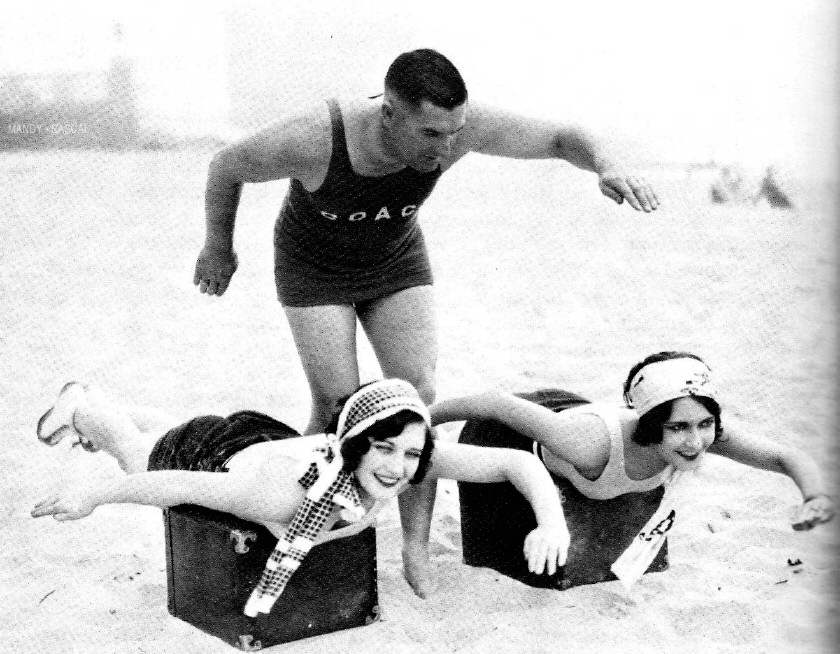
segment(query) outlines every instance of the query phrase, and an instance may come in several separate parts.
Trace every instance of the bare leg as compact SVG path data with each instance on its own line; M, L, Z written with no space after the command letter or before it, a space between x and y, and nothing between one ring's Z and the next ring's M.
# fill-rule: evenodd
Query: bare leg
M437 328L431 286L420 286L403 290L394 294L358 305L359 318L386 377L394 377L404 379L414 385L426 403L431 404L435 399L435 373L437 357Z
M185 421L177 419L166 411L153 407L133 405L118 405L120 410L127 414L141 432L158 435L159 436L175 426Z
M176 419L158 410L143 408L129 409L111 401L98 388L77 384L68 392L63 391L54 409L61 404L61 416L53 416L52 421L66 422L66 427L78 434L84 443L88 443L91 450L101 450L115 458L123 470L129 474L145 471L152 448L158 437L179 423ZM133 415L139 419L136 423Z
M129 474L146 471L151 451L158 439L167 431L179 425L182 421L156 408L122 405L107 397L97 387L91 387L88 391L88 402L76 412L74 418L75 428L106 452L115 458L123 470Z
M435 400L435 372L437 356L437 331L431 285L406 289L384 298L377 299L359 307L360 319L386 377L397 377L412 383L418 390L425 403L430 404ZM398 498L403 536L403 575L418 597L427 597L433 589L429 550L430 531L437 486L436 480L428 480L422 484L410 487Z
M339 399L354 392L360 384L356 348L356 313L352 305L327 305L310 307L284 307L287 317L309 385L312 398L311 417L304 434L322 433L335 410Z

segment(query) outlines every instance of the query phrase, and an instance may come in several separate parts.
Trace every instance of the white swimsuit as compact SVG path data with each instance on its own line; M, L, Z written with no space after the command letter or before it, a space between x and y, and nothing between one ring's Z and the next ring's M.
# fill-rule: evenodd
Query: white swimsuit
M564 415L573 413L595 415L602 419L607 427L611 443L611 449L609 459L603 471L596 480L591 480L584 477L568 462L558 457L552 459L552 469L567 479L583 494L591 499L602 500L610 499L628 493L636 493L649 491L670 481L674 468L670 465L652 477L640 480L633 480L627 476L624 457L624 445L618 407L612 405L597 403L590 403L563 410ZM545 463L541 445L534 441L534 453Z

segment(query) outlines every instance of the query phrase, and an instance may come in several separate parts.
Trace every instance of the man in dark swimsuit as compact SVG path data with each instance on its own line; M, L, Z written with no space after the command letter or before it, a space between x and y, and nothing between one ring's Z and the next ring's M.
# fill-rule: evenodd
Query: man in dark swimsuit
M467 100L467 89L457 69L440 53L425 49L401 54L387 71L383 96L360 101L319 103L301 109L218 153L210 165L206 195L206 240L196 265L194 282L203 294L223 295L239 262L233 248L234 221L243 184L288 178L292 181L275 231L277 288L310 386L313 407L306 434L322 432L339 398L349 394L360 384L356 346L356 320L362 324L385 376L405 379L417 388L425 402L433 403L437 344L431 273L416 215L440 174L470 151L513 158L559 158L597 174L601 191L620 205L625 199L634 209L647 212L657 209L658 199L648 184L607 151L606 146L578 126L527 118ZM417 512L431 512L435 488L423 484L400 496L400 506L404 532L405 577L421 597L428 591L428 529L418 528Z

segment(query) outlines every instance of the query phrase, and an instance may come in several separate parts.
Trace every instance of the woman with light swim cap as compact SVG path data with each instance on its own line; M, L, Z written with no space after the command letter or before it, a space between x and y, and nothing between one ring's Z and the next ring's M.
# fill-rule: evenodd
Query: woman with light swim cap
M696 355L684 352L661 352L650 356L633 367L624 385L625 407L592 402L567 391L546 392L543 402L551 408L506 393L492 392L440 401L431 407L432 425L453 421L476 419L497 421L518 432L522 439L515 447L533 451L553 474L567 478L582 494L594 499L607 499L631 492L643 492L668 483L676 472L697 470L707 453L716 454L753 467L786 475L795 483L802 495L802 503L793 522L793 529L806 530L831 519L835 512L833 501L825 492L816 463L806 453L759 436L745 434L722 424L720 402L707 365Z

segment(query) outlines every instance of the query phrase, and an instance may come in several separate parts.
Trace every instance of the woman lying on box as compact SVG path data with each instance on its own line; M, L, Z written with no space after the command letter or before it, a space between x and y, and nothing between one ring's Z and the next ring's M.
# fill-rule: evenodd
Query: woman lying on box
M647 491L672 481L676 473L697 470L708 451L750 466L790 476L804 498L793 523L794 530L805 530L834 517L834 504L825 493L815 461L806 453L759 436L749 435L722 425L720 407L707 365L696 355L683 352L661 352L650 356L632 368L624 385L625 407L590 402L572 393L557 391L553 393L554 410L506 393L494 392L440 401L430 408L433 424L472 419L492 420L505 424L522 436L522 449L534 452L551 472L568 479L582 494L594 499L609 499L626 493Z
M645 359L631 370L624 386L627 407L592 402L567 391L545 391L539 400L552 408L505 393L493 392L443 400L429 407L433 425L462 420L493 420L516 432L505 437L504 445L534 453L552 473L569 480L584 496L603 501L628 493L646 492L663 485L667 488L662 504L611 569L627 587L638 579L655 556L675 518L670 492L680 474L698 469L707 451L747 465L788 475L804 497L793 523L794 530L806 530L831 519L835 512L833 501L826 495L814 460L804 452L757 436L722 427L721 410L707 365L696 355L682 352L660 352ZM427 552L424 562L405 568L407 580L414 588L431 586ZM417 523L432 517L417 515ZM411 526L419 531L422 523Z
M356 534L369 525L385 503L424 478L446 478L474 482L510 481L530 501L539 524L526 538L523 549L531 572L552 574L566 559L569 537L558 496L546 469L528 452L432 441L430 415L415 389L403 380L389 379L362 386L344 404L333 429L327 435L301 436L284 424L257 412L240 412L225 418L204 415L178 426L177 421L151 409L131 409L111 404L95 389L73 382L63 388L54 406L38 421L37 437L50 446L70 434L88 451L102 450L114 457L127 475L116 481L96 481L62 490L38 503L31 513L34 518L50 515L60 521L87 517L99 504L132 503L164 507L193 503L266 525L280 540L244 610L247 615L267 613L312 545L334 538ZM340 519L351 524L333 530Z

